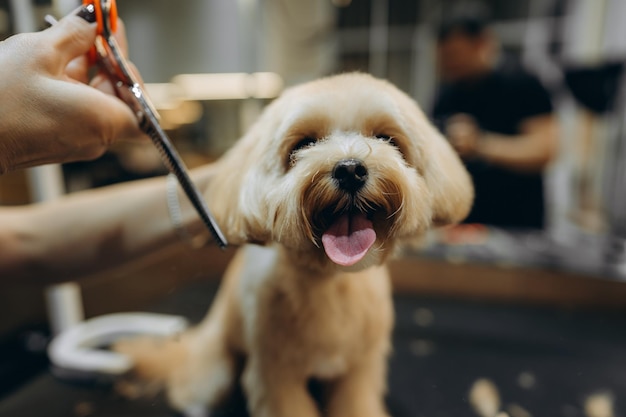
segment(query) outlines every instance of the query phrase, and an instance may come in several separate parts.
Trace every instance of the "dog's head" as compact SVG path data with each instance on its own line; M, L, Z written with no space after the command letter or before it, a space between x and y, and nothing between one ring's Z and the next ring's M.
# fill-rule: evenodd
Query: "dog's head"
M446 141L427 120L414 101L389 83L364 74L353 73L329 77L289 89L268 107L254 126L219 162L209 190L211 208L232 243L257 242L278 242L309 263L336 264L344 267L361 268L383 261L398 240L419 235L432 226L458 222L468 214L473 195L472 183L459 159Z

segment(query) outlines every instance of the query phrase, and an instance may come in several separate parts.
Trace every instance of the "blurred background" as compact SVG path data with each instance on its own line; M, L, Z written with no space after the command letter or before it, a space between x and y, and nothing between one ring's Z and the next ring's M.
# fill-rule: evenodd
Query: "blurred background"
M496 68L519 68L534 77L549 96L551 111L558 124L558 153L542 171L546 218L542 228L520 228L486 224L430 234L421 246L408 249L392 267L397 295L398 332L407 331L392 362L391 403L396 415L475 416L469 392L472 382L483 376L495 381L511 416L595 416L586 407L589 397L611 406L613 415L626 415L626 336L623 312L626 302L626 89L623 74L626 51L626 1L620 0L191 0L118 0L119 15L125 21L131 59L139 69L167 131L190 167L214 161L240 136L270 101L291 85L339 72L358 70L386 78L413 97L435 122L435 106L446 83L437 64L442 23L458 11L480 9L488 18L490 32L498 44ZM146 258L121 269L90 277L80 284L86 316L148 308L200 317L208 305L206 298L189 301L186 295L198 288L211 292L231 254L208 250ZM29 415L27 387L48 365L43 352L50 333L42 288L9 288L0 295L0 346L7 363L0 362L0 394L4 394L6 415ZM67 193L166 173L152 145L120 144L97 161L66 164L53 172ZM44 14L63 16L78 5L72 0L0 0L0 40L18 32L44 29ZM26 204L36 201L42 179L28 172L15 172L0 177L0 205ZM124 415L100 407L100 398L88 398L87 415ZM75 391L67 390L68 404L77 404Z

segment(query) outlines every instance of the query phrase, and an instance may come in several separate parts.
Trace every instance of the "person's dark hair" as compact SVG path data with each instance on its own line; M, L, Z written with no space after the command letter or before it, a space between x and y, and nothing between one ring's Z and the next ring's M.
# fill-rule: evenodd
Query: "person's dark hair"
M490 23L489 12L483 3L466 2L462 2L453 7L449 11L445 11L438 28L437 35L438 41L444 41L453 33L459 33L474 38L484 34Z

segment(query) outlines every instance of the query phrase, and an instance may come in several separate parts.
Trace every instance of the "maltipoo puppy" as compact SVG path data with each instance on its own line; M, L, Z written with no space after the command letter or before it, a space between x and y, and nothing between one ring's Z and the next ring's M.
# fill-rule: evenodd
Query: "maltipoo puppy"
M130 355L136 363L135 376L165 389L172 407L184 411L214 408L240 377L250 413L253 417L387 417L384 402L387 363L393 319L390 283L386 262L400 241L418 236L434 225L444 225L460 221L467 215L473 198L472 182L456 154L420 111L415 102L389 83L364 74L352 73L325 78L289 89L266 109L258 121L242 139L217 162L208 192L210 208L231 242L242 245L228 269L218 295L203 323L174 340L155 343L144 340L118 344L117 349ZM307 383L314 378L325 386L321 409L307 391Z

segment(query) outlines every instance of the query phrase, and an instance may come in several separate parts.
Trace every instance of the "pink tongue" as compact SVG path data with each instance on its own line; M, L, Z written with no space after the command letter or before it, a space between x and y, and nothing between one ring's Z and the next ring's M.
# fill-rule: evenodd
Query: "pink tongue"
M350 266L355 264L363 258L376 239L376 234L373 228L372 222L366 218L365 214L345 214L338 218L322 236L322 241L326 254L334 263L344 266Z

